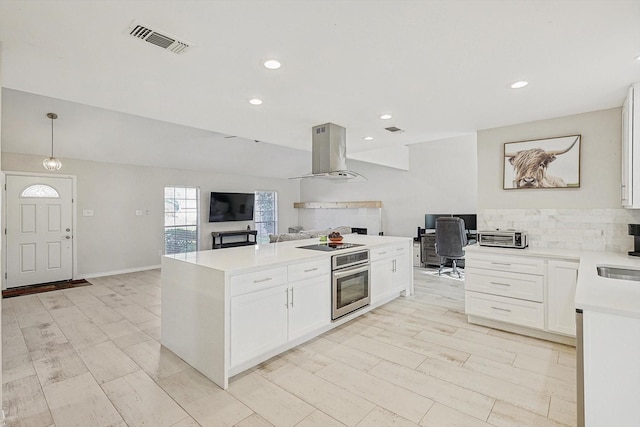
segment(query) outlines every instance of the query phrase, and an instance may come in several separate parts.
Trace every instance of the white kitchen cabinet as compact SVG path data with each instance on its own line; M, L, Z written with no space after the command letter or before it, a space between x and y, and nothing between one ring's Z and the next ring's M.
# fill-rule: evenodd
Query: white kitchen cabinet
M554 259L550 256L532 256L527 251L475 248L466 251L465 304L465 311L470 322L566 343L572 343L575 336L575 295L579 261Z
M323 275L314 278L295 283L289 286L288 329L288 339L291 340L301 337L330 323L331 303L331 280L329 275Z
M624 208L640 208L640 83L635 83L630 88L622 109L622 122L621 173L621 203Z
M547 328L551 331L573 336L576 334L575 311L575 296L579 263L553 260L548 260L547 295Z
M406 288L407 285L411 280L412 265L410 259L409 254L405 252L396 252L394 259L395 260L393 276L393 288L397 291L401 291Z
M372 262L371 265L371 303L375 304L383 300L395 295L406 289L411 279L411 261L407 245L389 245L372 250L370 254Z
M231 299L231 317L230 352L231 366L234 366L287 342L288 312L287 285L278 286L237 296Z
M286 269L274 269L267 274L235 276L236 288L247 290L242 284L251 283L254 287L253 291L231 298L230 353L231 366L235 366L259 356L289 341L296 339L330 324L331 302L331 282L328 260L290 266ZM281 270L291 278L298 281L270 287L271 281L282 280ZM261 285L259 290L254 288Z
M465 275L465 311L468 315L477 316L495 321L509 323L530 328L544 329L544 306L543 302L544 288L544 261L535 258L496 256L492 254L471 254L467 253L465 261L466 268Z
M609 426L624 427L636 427L640 418L640 349L640 319L605 313L591 311L585 309L583 315L585 427Z

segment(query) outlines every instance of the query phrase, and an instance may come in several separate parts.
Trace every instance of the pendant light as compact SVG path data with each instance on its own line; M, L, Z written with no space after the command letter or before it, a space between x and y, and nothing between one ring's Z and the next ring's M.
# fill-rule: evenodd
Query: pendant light
M53 120L58 118L57 114L53 113L48 113L47 116L51 121L51 157L47 158L43 160L43 165L44 169L51 171L55 171L60 170L62 166L62 162L58 159L54 157L53 150Z

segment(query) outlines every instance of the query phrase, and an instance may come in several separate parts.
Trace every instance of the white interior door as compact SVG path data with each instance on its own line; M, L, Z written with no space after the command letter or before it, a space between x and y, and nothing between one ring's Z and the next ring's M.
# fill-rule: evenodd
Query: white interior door
M67 280L72 278L73 235L72 230L72 178L6 175L6 204L7 208L6 225L7 258L6 277L7 288L35 284Z

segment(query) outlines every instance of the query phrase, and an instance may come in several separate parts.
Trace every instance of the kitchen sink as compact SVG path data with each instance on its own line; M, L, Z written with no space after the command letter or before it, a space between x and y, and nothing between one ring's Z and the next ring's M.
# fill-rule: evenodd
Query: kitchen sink
M637 270L628 268L608 266L597 266L597 274L602 277L616 279L627 280L640 281L640 270Z

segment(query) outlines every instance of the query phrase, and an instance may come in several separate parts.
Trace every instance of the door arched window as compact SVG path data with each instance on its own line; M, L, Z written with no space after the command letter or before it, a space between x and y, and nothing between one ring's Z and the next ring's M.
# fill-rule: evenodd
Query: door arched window
M60 196L57 190L49 185L43 184L35 184L26 188L21 192L20 197L25 198L59 198Z

